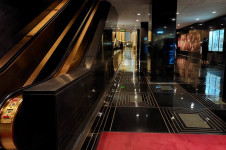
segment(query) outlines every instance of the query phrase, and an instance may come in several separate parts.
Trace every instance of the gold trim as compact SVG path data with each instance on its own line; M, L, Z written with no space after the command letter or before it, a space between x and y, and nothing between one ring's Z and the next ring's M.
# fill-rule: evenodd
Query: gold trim
M25 36L7 53L0 59L0 68L3 67L4 64L6 64L7 60L8 62L11 57L12 59L12 56L28 42L31 38L32 37L40 30L41 30L41 29L57 12L70 0L64 0L59 4L39 23Z
M83 54L84 48L83 42L84 40L85 35L88 34L87 31L88 30L90 25L91 25L92 21L97 10L100 2L98 0L98 2L95 7L90 16L83 30L82 30L81 34L78 39L71 52L69 56L65 62L63 66L60 70L55 76L58 76L66 73L71 69L69 68L74 67L78 65L78 63L81 59Z
M0 141L2 145L5 149L16 149L16 147L14 143L13 130L13 129L15 118L19 109L18 109L22 102L22 98L20 97L16 97L18 98L9 99L3 107L0 112Z

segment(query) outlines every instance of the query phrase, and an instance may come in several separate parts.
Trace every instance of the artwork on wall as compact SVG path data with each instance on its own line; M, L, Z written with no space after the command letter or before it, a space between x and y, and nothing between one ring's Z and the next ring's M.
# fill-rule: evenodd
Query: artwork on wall
M200 52L200 47L201 37L199 32L192 32L190 33L189 33L181 35L180 39L179 37L178 40L178 47L180 47L180 50L183 51L196 52Z

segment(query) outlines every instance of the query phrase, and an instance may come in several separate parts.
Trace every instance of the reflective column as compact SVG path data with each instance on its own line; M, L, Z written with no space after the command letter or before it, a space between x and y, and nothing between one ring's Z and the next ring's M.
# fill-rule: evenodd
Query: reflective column
M152 0L150 7L151 20L152 30L151 52L151 72L152 80L161 81L169 81L173 80L174 69L175 47L176 25L177 0L172 0L168 1L162 0Z
M141 30L140 28L141 32L139 33L141 33L140 38L141 36L141 43L140 58L142 60L147 60L148 48L148 22L141 22Z

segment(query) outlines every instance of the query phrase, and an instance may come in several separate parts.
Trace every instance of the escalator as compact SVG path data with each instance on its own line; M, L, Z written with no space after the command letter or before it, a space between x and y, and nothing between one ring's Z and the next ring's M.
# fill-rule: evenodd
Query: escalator
M1 112L0 135L1 145L6 149L27 149L27 138L24 134L26 129L23 119L22 98L22 94L24 90L52 78L69 72L77 68L84 57L87 49L91 46L96 31L100 26L100 20L102 20L102 29L108 13L109 3L97 1L69 1L63 1L64 3L63 7L59 10L60 12L54 15L47 24L38 31L38 35L33 35L30 43L26 45L14 55L13 59L10 60L1 72L0 77L0 82L2 82L1 91Z

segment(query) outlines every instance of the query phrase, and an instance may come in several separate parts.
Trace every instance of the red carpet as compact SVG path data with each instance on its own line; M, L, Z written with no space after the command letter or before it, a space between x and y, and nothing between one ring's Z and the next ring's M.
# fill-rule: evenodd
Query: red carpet
M103 132L101 135L98 145L97 150L226 150L226 135L215 135L185 134L181 134L149 133L141 133L119 132Z

